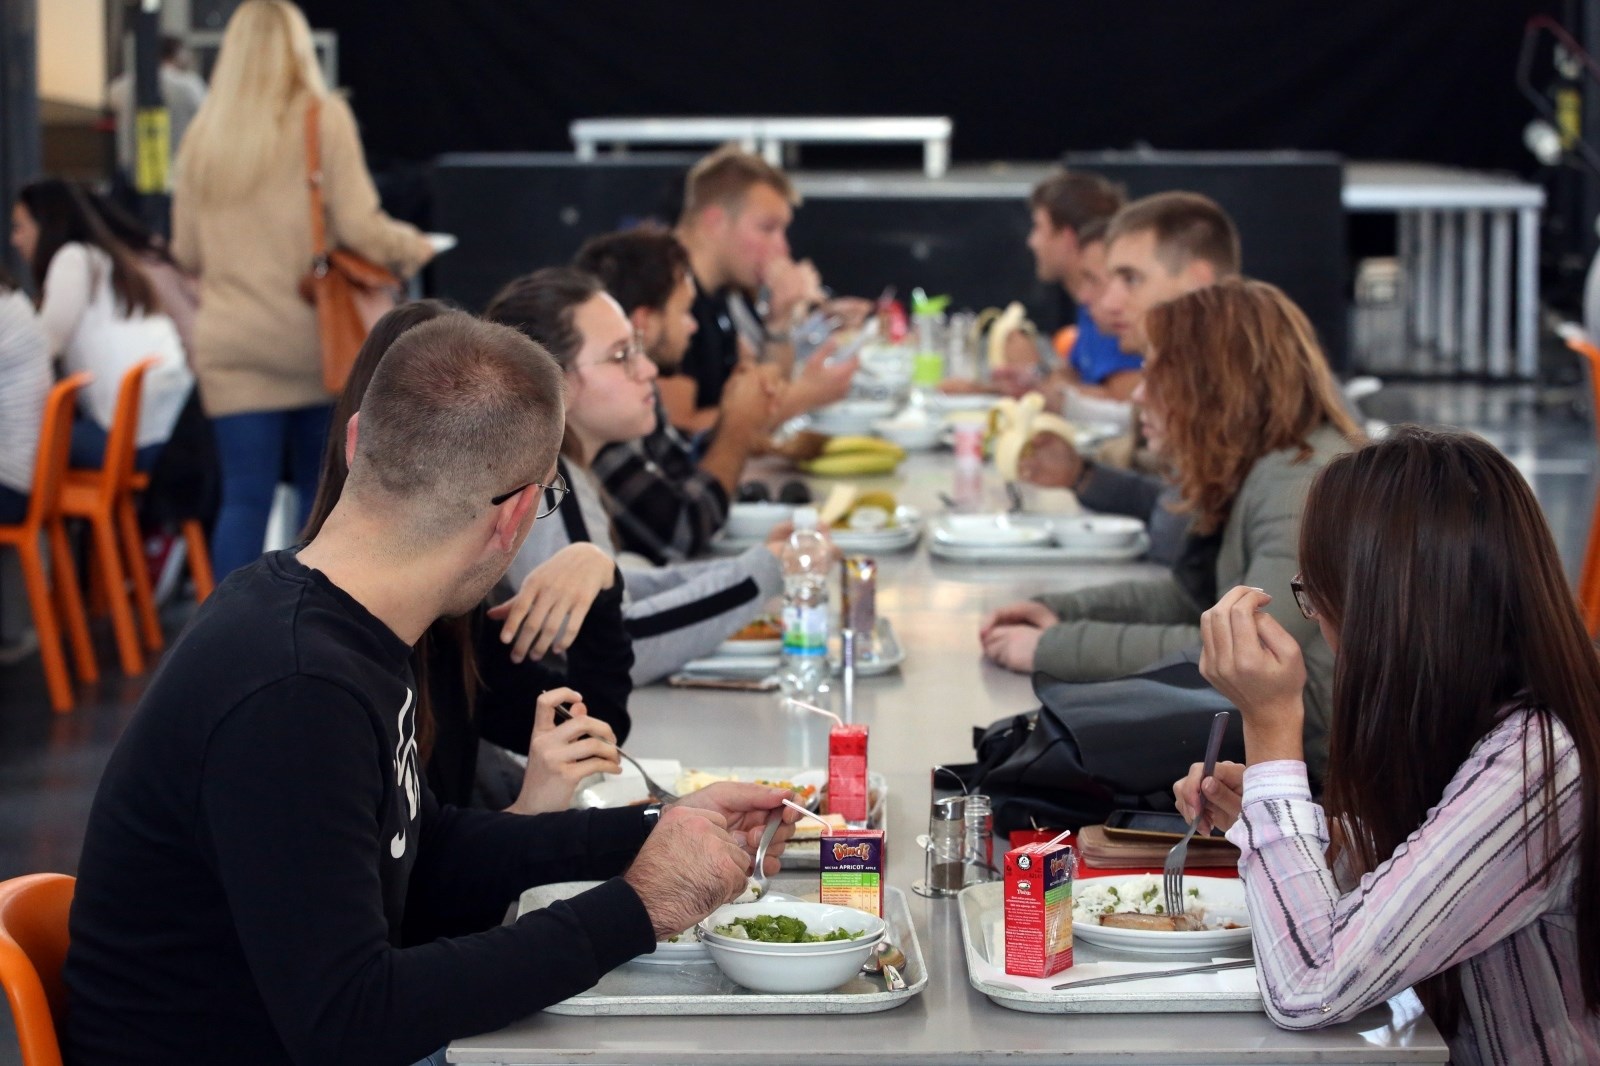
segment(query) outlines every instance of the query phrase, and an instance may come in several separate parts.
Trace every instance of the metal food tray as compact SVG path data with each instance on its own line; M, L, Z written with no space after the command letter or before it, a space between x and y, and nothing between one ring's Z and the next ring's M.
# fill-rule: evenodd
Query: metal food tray
M987 975L990 930L1004 922L1004 882L991 882L965 888L958 897L963 943L971 986L1001 1007L1028 1013L1192 1013L1259 1012L1264 1010L1253 968L1146 981L1131 981L1080 989L1051 990L1045 982L1027 978L995 980L994 971L1003 977L1003 960ZM1155 971L1212 961L1210 955L1194 956L1180 954L1146 955L1105 949L1074 939L1074 967L1048 978L1049 983L1063 983L1075 972L1098 963L1116 963L1124 973L1130 967Z
M897 991L887 990L882 979L859 974L832 992L804 994L775 994L750 991L727 978L713 961L676 966L627 963L603 975L595 987L545 1009L550 1014L587 1016L672 1015L856 1014L881 1012L900 1006L927 987L929 975L904 893L893 887L884 888L884 908L892 942L904 952L907 964L901 968L908 987ZM592 882L542 886L524 892L517 914L575 894ZM780 879L772 884L775 891L792 891ZM815 890L792 893L815 899Z
M1016 546L952 544L931 536L927 539L930 556L950 562L1019 564L1098 563L1129 562L1143 557L1148 551L1151 543L1148 533L1141 531L1130 544L1120 547L1080 547L1053 545Z

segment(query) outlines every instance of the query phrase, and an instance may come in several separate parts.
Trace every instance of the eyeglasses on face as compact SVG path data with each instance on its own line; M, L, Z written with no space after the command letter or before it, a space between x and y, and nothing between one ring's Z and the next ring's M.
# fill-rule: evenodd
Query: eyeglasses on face
M562 475L558 471L550 484L540 484L536 482L526 483L491 499L491 505L499 506L526 488L537 487L542 490L543 495L539 509L535 515L535 519L547 517L556 510L569 489Z
M649 362L649 358L641 339L636 332L626 342L620 342L605 356L590 363L575 363L574 370L585 366L605 368L609 366L617 368L628 377L637 380L642 377Z
M1317 616L1317 611L1310 598L1305 588L1301 574L1297 573L1291 580L1290 584L1293 595L1297 605L1304 618L1308 620L1314 620Z

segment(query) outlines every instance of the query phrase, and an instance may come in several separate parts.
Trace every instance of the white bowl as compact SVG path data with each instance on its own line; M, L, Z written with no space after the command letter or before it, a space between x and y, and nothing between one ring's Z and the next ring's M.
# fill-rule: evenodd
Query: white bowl
M730 507L724 528L726 537L739 540L763 540L774 527L783 522L792 520L796 505L776 502L735 502Z
M832 435L864 435L870 431L874 422L887 417L893 413L897 405L893 400L852 400L848 399L811 412L811 429Z
M919 422L888 420L877 420L872 427L876 434L908 451L932 449L937 445L943 428L942 423L931 420L926 420Z
M1052 539L1051 527L1033 522L1015 522L1006 514L952 514L944 516L934 524L934 537L941 542L954 545L996 547L1022 547L1046 544Z
M834 905L794 900L767 900L725 905L700 922L697 928L700 939L705 943L726 945L782 957L829 953L846 947L874 944L886 934L887 924L883 919L863 911ZM840 927L863 934L858 939L849 941L828 941L798 944L771 943L738 938L718 933L717 926L728 924L737 918L752 918L762 915L775 915L800 918L812 933L824 933Z
M853 943L849 947L829 952L786 956L720 941L704 943L712 959L728 978L750 990L776 994L805 994L826 992L837 988L857 976L862 965L877 947L877 940Z
M1051 523L1056 543L1066 547L1095 547L1112 548L1130 546L1145 528L1145 523L1136 518L1116 515L1081 515L1067 518L1054 518Z

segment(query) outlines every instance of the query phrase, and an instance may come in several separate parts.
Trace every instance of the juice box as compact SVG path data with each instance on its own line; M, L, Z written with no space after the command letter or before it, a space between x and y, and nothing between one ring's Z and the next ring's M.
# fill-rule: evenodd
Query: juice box
M827 813L839 814L853 826L865 827L869 808L867 762L868 728L865 724L834 725L829 736Z
M879 916L883 914L883 875L885 868L884 831L848 829L824 834L820 841L820 903L850 907Z
M1073 849L1064 843L1038 842L1017 847L1005 854L1004 904L1005 972L1016 976L1046 977L1071 967L1073 961L1072 910Z

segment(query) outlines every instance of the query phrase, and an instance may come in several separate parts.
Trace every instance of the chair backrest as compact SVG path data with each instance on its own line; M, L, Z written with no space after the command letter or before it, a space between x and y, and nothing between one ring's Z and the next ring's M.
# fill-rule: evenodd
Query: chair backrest
M75 878L63 874L43 873L20 876L0 883L0 979L10 1004L24 1066L62 1066L57 1029L65 1011L65 987L61 976L68 945L68 917L75 888Z
M132 365L125 371L120 383L102 464L106 491L113 492L120 487L126 487L133 475L144 378L147 370L161 361L158 356L150 356Z
M57 383L46 397L26 523L36 528L57 513L61 481L68 466L73 418L78 393L93 379L89 372L79 372Z

